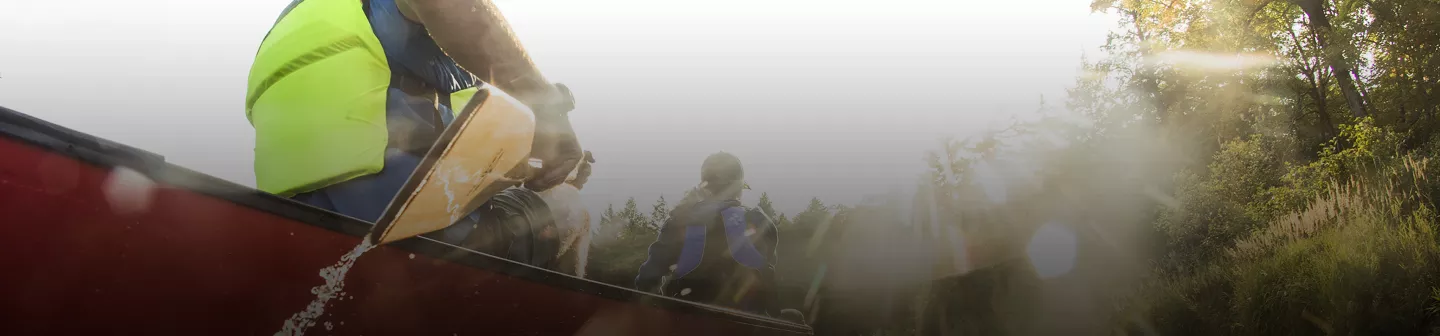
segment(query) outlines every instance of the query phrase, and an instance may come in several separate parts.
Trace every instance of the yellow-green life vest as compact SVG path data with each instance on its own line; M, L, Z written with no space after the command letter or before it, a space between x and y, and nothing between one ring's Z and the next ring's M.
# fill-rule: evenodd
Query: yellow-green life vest
M246 116L256 131L254 168L258 190L287 197L321 188L358 177L378 173L383 167L388 138L386 123L386 101L392 75L382 46L372 29L361 0L297 0L282 15L262 42L249 74L246 99ZM471 87L451 94L451 106L462 107L478 89Z

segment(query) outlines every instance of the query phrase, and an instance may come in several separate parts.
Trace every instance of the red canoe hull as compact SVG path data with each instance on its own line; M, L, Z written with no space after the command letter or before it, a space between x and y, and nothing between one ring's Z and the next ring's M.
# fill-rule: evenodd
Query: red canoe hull
M291 315L303 310L315 297L310 288L325 284L318 271L334 264L359 243L369 224L264 194L166 164L155 157L106 142L46 124L36 128L26 116L0 108L0 136L0 296L0 335L134 334L157 335L268 335L276 333ZM807 327L644 294L517 264L423 238L415 238L368 251L349 272L341 299L332 300L310 335L808 335ZM157 181L156 187L107 196L107 181L119 165L131 167Z

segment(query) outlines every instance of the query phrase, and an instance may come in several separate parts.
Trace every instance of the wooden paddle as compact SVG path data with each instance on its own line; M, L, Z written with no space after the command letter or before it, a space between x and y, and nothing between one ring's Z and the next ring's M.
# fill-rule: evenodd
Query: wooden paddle
M487 86L480 89L460 112L455 121L447 127L369 233L368 238L372 244L380 245L444 229L475 209L500 191L521 184L531 173L529 158L535 130L535 117L533 112L514 98L494 87Z

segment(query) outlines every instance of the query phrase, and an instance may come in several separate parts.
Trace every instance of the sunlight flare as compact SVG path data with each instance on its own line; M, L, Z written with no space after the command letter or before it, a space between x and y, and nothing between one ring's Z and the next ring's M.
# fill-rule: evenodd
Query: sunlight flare
M1151 65L1164 64L1184 68L1205 71L1215 71L1242 70L1268 67L1279 63L1279 59L1272 55L1261 53L1240 53L1232 54L1205 52L1189 50L1175 50L1158 53L1150 61Z
M1078 251L1076 238L1074 232L1056 223L1048 223L1041 227L1032 238L1027 248L1028 256L1038 275L1045 280L1067 274L1072 271Z

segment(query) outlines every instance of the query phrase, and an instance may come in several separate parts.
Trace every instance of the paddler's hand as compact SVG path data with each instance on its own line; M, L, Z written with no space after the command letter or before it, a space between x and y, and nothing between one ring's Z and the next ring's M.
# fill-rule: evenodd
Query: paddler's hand
M577 177L570 183L578 189L583 189L584 185L588 182L588 179L591 174L595 160L592 152L586 150L584 153L584 160L581 161L577 170Z
M545 104L536 104L530 108L535 112L536 124L531 157L541 160L542 165L525 184L526 188L537 191L544 191L564 183L566 177L585 158L568 118L568 113L574 109L574 98L567 86L556 83L556 97Z

